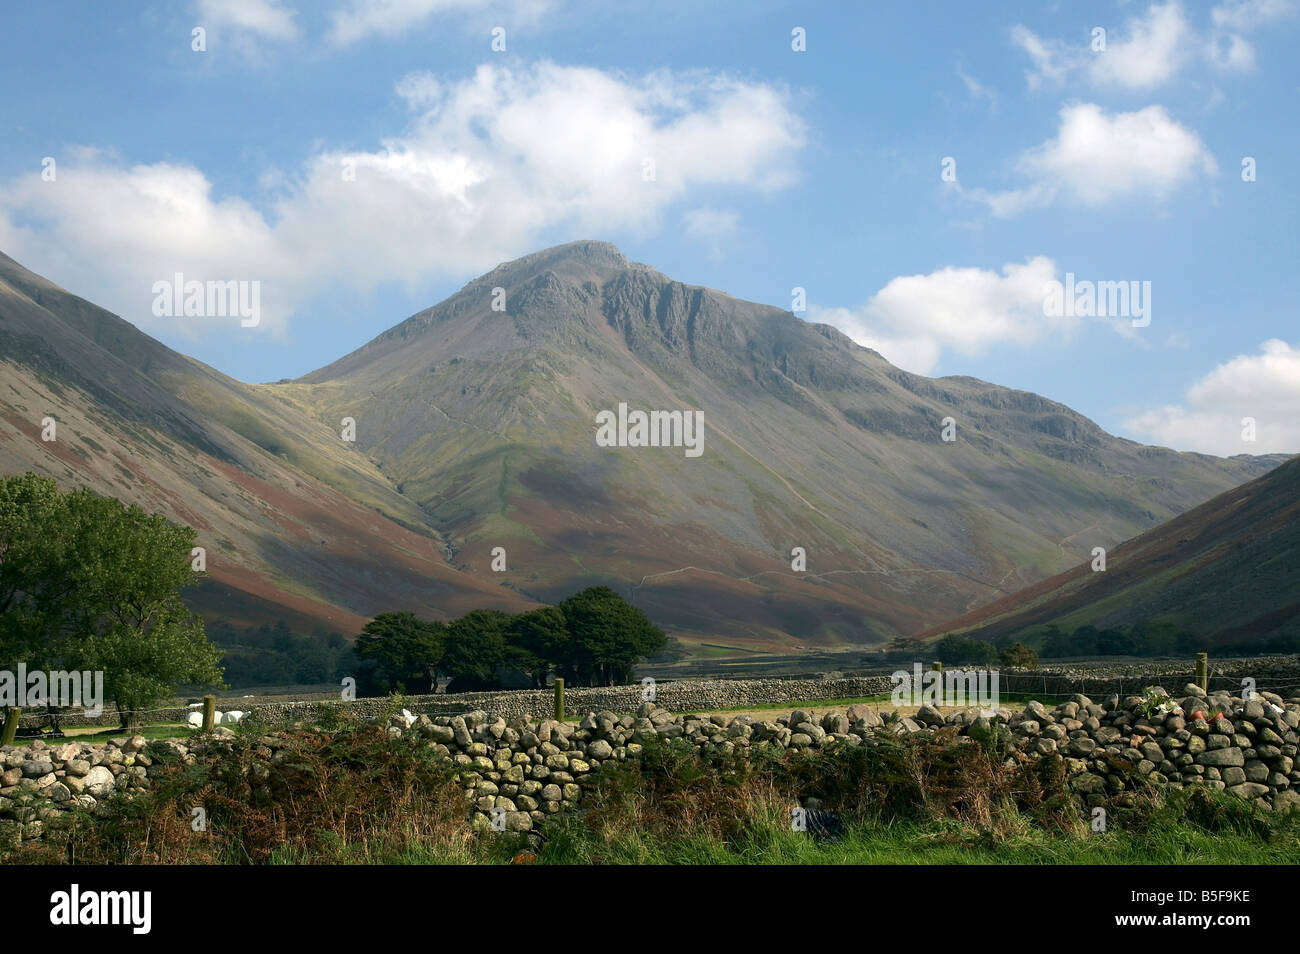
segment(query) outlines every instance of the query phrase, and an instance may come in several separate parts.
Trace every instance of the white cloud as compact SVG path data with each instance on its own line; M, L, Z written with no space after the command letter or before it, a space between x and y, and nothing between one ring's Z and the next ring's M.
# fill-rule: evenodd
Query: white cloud
M1043 39L1021 24L1013 27L1011 41L1030 57L1034 68L1025 74L1030 88L1061 84L1073 73L1083 73L1094 85L1119 86L1131 89L1148 89L1168 81L1183 66L1192 32L1180 5L1176 1L1163 5L1152 5L1144 16L1130 18L1121 30L1107 30L1105 50L1093 50L1091 41L1078 45L1068 45L1060 41Z
M1233 34L1212 39L1206 46L1206 54L1210 61L1217 69L1227 72L1247 72L1253 69L1255 65L1254 47L1241 36Z
M726 243L734 237L738 231L740 222L738 213L733 210L702 207L688 210L683 218L683 226L685 235L706 245L711 258L716 260L723 257Z
M241 198L214 199L210 182L194 167L165 163L121 167L110 157L89 150L58 163L56 182L44 182L37 176L22 177L0 187L0 248L28 267L117 312L142 327L162 320L151 317L152 284L181 272L189 279L260 280L285 272L291 264L263 215ZM286 315L284 296L277 284L263 281L262 320L270 327Z
M1108 30L1105 51L1093 50L1091 41L1072 44L1042 38L1021 24L1012 28L1011 41L1029 57L1033 67L1025 72L1030 89L1063 84L1071 75L1080 75L1094 86L1143 91L1163 86L1194 65L1203 63L1223 72L1249 72L1255 68L1254 48L1243 35L1296 12L1296 0L1231 0L1212 9L1209 24L1200 30L1191 22L1179 0L1151 5L1143 14L1129 18L1121 28Z
M335 9L331 15L332 25L327 39L336 46L350 45L373 36L394 37L420 25L439 14L459 14L474 13L509 17L511 24L534 22L553 7L552 0L349 0L346 5Z
M1241 32L1249 32L1276 21L1294 15L1297 9L1296 0L1228 0L1211 11L1211 19L1216 27Z
M1054 263L1041 255L1023 264L1008 264L1000 271L948 267L923 275L895 277L860 309L809 307L809 320L833 325L860 344L874 349L900 368L923 374L931 373L948 349L967 357L976 356L1001 343L1029 344L1047 337L1068 335L1081 319L1044 315L1044 301L1049 284L1057 277Z
M295 20L296 11L286 6L279 0L196 0L195 11L200 20L200 25L207 27L228 28L235 32L254 36L260 39L282 41L295 39L300 34Z
M1094 205L1135 197L1163 198L1198 175L1216 173L1217 164L1197 134L1173 120L1162 106L1150 106L1136 112L1107 114L1098 104L1084 103L1062 108L1056 137L1021 155L1016 167L1029 181L1024 187L1002 192L971 190L970 196L987 203L996 216L1011 216L1027 208L1050 204L1059 198L1079 204Z
M723 210L708 208L697 208L688 211L684 217L684 222L687 233L694 236L710 238L729 237L737 231L739 218L735 210Z
M998 103L997 92L966 73L962 68L958 67L956 71L958 76L966 87L972 101L985 100L988 104L990 109L996 110Z
M1166 406L1133 417L1125 423L1128 429L1143 439L1179 449L1220 455L1300 452L1300 348L1276 338L1263 343L1257 355L1241 355L1217 367L1189 389L1182 404ZM1243 421L1246 417L1255 419L1256 441L1243 441Z
M1078 64L1078 53L1070 50L1058 41L1044 40L1022 25L1016 25L1011 32L1012 42L1028 54L1034 65L1034 69L1026 72L1026 82L1031 89L1037 89L1045 83L1060 84Z
M400 98L413 110L429 109L437 104L445 93L443 86L432 72L424 70L407 73L396 83L395 90Z
M1170 3L1163 6L1152 5L1144 16L1129 19L1118 39L1109 38L1105 52L1090 55L1088 70L1092 81L1099 85L1110 85L1140 90L1149 89L1167 82L1178 73L1193 41L1193 31L1178 3Z
M414 285L445 276L463 277L535 248L546 232L561 228L574 237L656 229L669 208L701 190L721 186L771 192L794 182L805 130L782 89L706 73L656 73L638 78L543 62L530 68L479 67L472 77L449 84L423 73L404 78L396 87L415 113L408 128L369 151L318 151L285 180L290 184L264 208L240 196L218 196L203 172L187 164L163 162L128 166L96 153L61 159L55 183L30 173L0 185L0 247L23 263L149 329L152 283L179 271L196 280L261 280L264 328L283 335L286 318L332 286L365 290L390 281ZM655 177L644 179L645 159L653 159Z

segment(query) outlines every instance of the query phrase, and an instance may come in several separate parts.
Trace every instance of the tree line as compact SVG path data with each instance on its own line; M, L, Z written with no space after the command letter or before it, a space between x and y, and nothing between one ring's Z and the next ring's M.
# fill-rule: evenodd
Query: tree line
M507 671L518 673L534 687L544 687L551 676L564 678L570 686L614 685L631 681L633 665L665 648L667 636L639 609L626 602L610 588L597 585L573 595L558 604L514 615L490 609L474 610L449 623L421 619L411 612L380 613L364 627L353 648L362 663L357 689L369 695L392 691L421 692L433 690L442 678L448 680L447 691L454 692L501 688Z
M357 660L352 651L352 642L337 631L316 624L309 629L293 628L282 617L271 623L247 626L240 630L226 621L209 619L205 623L208 636L225 651L222 661L225 682L232 688L290 685L339 685L341 678L354 675Z

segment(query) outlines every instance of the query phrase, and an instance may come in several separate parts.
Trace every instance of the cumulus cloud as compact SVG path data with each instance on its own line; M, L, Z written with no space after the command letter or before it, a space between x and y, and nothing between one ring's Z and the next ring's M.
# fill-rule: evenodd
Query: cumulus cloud
M1049 258L1038 256L1023 264L1006 264L1000 273L992 270L948 267L926 274L895 277L859 309L809 307L809 320L834 325L859 344L876 350L894 364L915 373L930 374L946 350L972 358L1001 343L1029 344L1050 336L1066 336L1081 323L1079 318L1045 316L1044 301L1050 283L1056 279L1056 267Z
M238 197L216 198L206 177L194 167L165 163L121 167L112 156L92 150L77 150L57 166L57 181L44 183L38 176L21 177L0 188L0 248L27 266L118 312L143 328L152 321L153 282L172 280L176 271L194 280L261 280L284 272L290 263L263 214ZM263 281L262 313L272 326L286 315L282 286Z
M1238 356L1219 366L1189 388L1182 404L1166 406L1133 416L1125 423L1128 429L1145 440L1180 449L1220 455L1300 452L1300 348L1277 338L1262 343L1258 354ZM1255 441L1243 439L1247 417L1254 421Z
M534 248L546 231L562 227L573 236L657 229L669 208L700 190L720 186L770 193L794 182L805 131L782 88L701 72L659 72L638 78L545 62L529 68L482 66L470 77L450 83L424 73L407 76L396 88L413 112L409 127L370 150L321 150L305 160L276 197L260 205L238 195L218 195L203 171L182 163L164 162L127 166L101 153L70 155L59 163L57 182L43 182L37 172L0 184L0 249L148 329L151 284L180 271L190 280L261 280L263 327L282 334L285 319L332 285L363 290L394 281L413 286L436 277L469 275Z
M266 40L283 41L296 39L299 34L298 26L295 21L296 11L284 5L281 0L196 0L195 11L201 25L210 28L228 28L234 33Z
M1028 56L1032 64L1025 77L1030 89L1060 85L1076 74L1094 86L1146 91L1168 83L1195 64L1206 64L1222 72L1248 72L1255 67L1254 48L1244 35L1295 12L1296 0L1230 0L1212 9L1209 21L1202 29L1192 23L1179 0L1152 5L1142 14L1129 18L1122 27L1107 32L1105 50L1095 50L1090 42L1071 44L1041 37L1021 24L1012 28L1011 42Z
M1097 85L1109 85L1142 90L1151 88L1167 82L1178 73L1193 41L1193 31L1178 3L1170 3L1164 6L1151 6L1146 16L1127 20L1126 29L1115 41L1109 41L1104 52L1092 56L1087 67L1091 78Z
M987 204L996 216L1012 216L1032 206L1050 205L1059 198L1078 204L1094 205L1137 196L1162 198L1201 174L1212 175L1218 167L1198 134L1173 120L1162 106L1154 105L1135 112L1108 114L1097 104L1085 103L1062 107L1057 136L1020 156L1015 169L1029 181L1020 188L998 192L971 190L970 196Z
M487 15L509 16L512 23L531 23L553 8L552 0L350 0L331 13L331 27L327 39L336 46L347 46L373 36L394 37L421 25L437 15L476 13Z

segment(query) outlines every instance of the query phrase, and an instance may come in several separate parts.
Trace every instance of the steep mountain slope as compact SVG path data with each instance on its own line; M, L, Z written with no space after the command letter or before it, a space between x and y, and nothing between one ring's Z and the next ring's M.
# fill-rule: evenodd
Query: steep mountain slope
M952 621L925 635L958 632L983 638L1029 636L1054 623L1067 633L1081 626L1119 628L1142 622L1167 622L1204 638L1206 645L1225 645L1279 635L1300 636L1300 459L1293 459L1258 479L1228 491L1109 552L1105 572L1094 572L1087 563Z
M0 473L37 471L67 486L83 486L158 510L198 528L211 580L186 597L200 611L239 625L282 618L306 633L318 625L350 635L375 611L400 607L450 613L489 603L525 606L530 601L456 571L446 563L444 548L411 501L397 493L372 463L341 440L335 431L276 399L272 389L245 385L165 347L125 321L60 289L0 254ZM48 416L57 420L56 440L43 442L41 421Z
M1108 435L1089 420L1047 399L963 377L929 379L904 372L830 327L806 323L787 312L674 281L601 242L578 242L506 263L328 367L272 389L282 400L328 426L355 417L358 445L447 542L458 568L485 577L494 546L507 551L506 583L547 602L598 580L617 587L666 627L698 639L760 647L861 644L919 631L1082 562L1095 545L1110 547L1272 467L1282 458L1216 458L1144 446ZM623 402L633 409L703 412L705 450L696 458L675 447L598 447L596 415ZM793 547L807 550L807 572L791 570ZM948 416L956 423L956 442L940 439Z

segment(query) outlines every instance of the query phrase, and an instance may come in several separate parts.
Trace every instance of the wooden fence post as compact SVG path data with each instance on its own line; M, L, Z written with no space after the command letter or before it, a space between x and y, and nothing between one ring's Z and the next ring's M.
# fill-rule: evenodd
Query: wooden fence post
M1204 692L1208 693L1208 653L1203 652L1196 655L1196 683Z
M202 731L206 733L213 731L215 720L215 696L210 694L203 697L203 712Z
M0 730L0 745L10 745L14 743L21 713L21 708L12 706L6 708L3 730Z
M565 715L564 681L561 677L554 680L554 717L556 721L564 721Z

